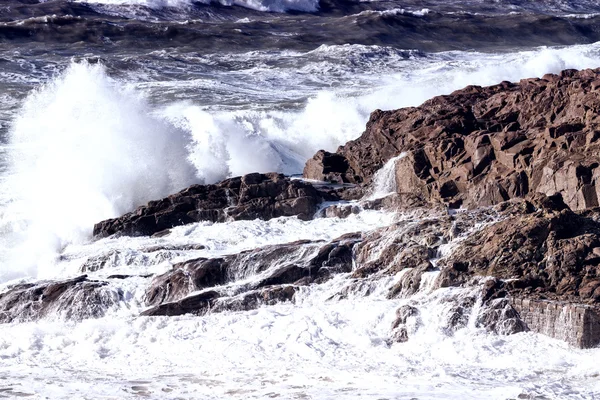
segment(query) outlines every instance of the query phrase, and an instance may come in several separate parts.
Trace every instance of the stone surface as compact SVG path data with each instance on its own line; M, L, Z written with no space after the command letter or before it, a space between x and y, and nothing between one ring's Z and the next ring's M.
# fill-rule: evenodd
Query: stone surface
M337 182L368 184L374 175L387 161L403 152L408 154L396 162L397 191L420 196L425 200L439 202L454 207L462 206L471 208L498 204L512 198L525 197L540 192L547 194L561 193L565 202L573 211L598 206L600 166L600 91L596 83L600 75L599 69L578 71L567 70L558 75L547 75L540 79L526 79L516 83L505 82L489 87L470 86L446 96L435 97L419 106L390 111L373 111L362 136L339 147L336 153L319 152L307 162L304 172L305 178L328 179Z
M60 281L46 281L28 284L19 284L12 287L0 295L0 323L32 321L49 316L73 320L79 320L89 318L98 318L104 316L107 309L117 304L122 298L122 293L117 290L112 290L107 287L107 282L90 280L84 275L73 279Z
M145 293L145 305L156 307L168 303L177 303L161 310L171 315L175 315L173 310L181 309L181 313L194 312L188 304L177 304L191 293L229 284L230 288L223 288L224 292L223 296L233 296L242 295L242 300L238 299L233 301L242 304L255 302L264 297L266 288L294 284L306 285L312 282L323 282L335 274L352 271L352 250L361 235L346 235L329 243L321 242L302 241L264 247L218 258L199 258L175 264L171 271L154 278ZM251 283L235 286L235 282L252 276L257 278ZM200 302L198 312L202 312L208 304ZM214 298L221 297L220 293L216 293Z
M508 294L594 304L600 300L600 272L600 257L593 251L600 246L600 210L590 210L582 212L574 212L566 209L561 211L540 210L511 216L499 222L492 224L461 242L451 254L439 263L442 268L437 284L441 286L452 286L464 284L473 276L491 276L499 279L490 291L495 293L487 297L501 297Z
M587 305L544 300L536 300L525 298L511 298L510 302L528 328L536 332L565 341L576 347L583 348L590 348L600 345L600 307L592 307Z
M229 220L269 219L284 216L294 216L306 220L311 219L317 210L318 205L328 193L321 193L311 185L299 180L293 180L277 173L261 174L256 173L229 179L213 185L194 185L163 199L149 202L146 206L139 207L134 211L117 218L99 222L94 227L93 234L99 238L117 233L127 235L153 235L176 226L201 221L223 222Z

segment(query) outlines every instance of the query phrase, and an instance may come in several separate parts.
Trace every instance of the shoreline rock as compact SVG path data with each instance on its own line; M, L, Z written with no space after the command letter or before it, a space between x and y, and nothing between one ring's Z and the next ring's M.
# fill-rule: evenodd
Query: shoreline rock
M321 151L306 163L303 176L308 179L319 179L368 185L377 171L389 160L405 151L407 155L395 162L397 191L421 195L426 201L439 202L453 208L461 207L474 208L498 204L513 198L525 198L539 192L549 195L560 193L568 206L575 211L599 205L600 185L596 183L600 177L600 69L566 70L557 75L548 74L541 78L525 79L517 83L505 82L489 87L469 86L445 96L437 96L418 106L389 111L376 110L371 115L365 131L360 137L339 147L336 153Z
M120 217L99 222L94 226L93 233L94 237L103 237L118 234L133 236L141 236L157 234L174 227L200 221L223 222L230 220L268 219L285 216L296 216L301 219L307 220L312 218L325 194L320 192L311 185L299 180L294 180L277 173L260 174L254 173L240 177L232 178L210 185L194 185L163 199L154 201Z
M466 325L472 317L475 325L503 335L532 330L564 340L580 348L600 344L600 93L600 69L579 71L567 70L560 74L485 87L470 86L446 96L438 96L417 107L373 112L362 136L340 147L336 153L320 151L305 164L304 181L274 173L245 175L210 185L194 185L164 199L151 202L123 216L95 224L94 235L99 238L111 235L163 235L172 227L205 220L215 222L295 216L301 219L345 217L369 208L412 213L412 217L369 232L349 234L329 242L304 241L268 246L215 258L196 258L175 264L171 270L148 281L143 316L194 314L225 311L243 311L280 302L292 302L303 286L322 283L341 273L346 283L330 300L343 299L353 295L367 296L378 290L388 299L407 298L419 292L447 287L463 287L473 291L468 297L450 300L443 329L450 334ZM103 313L92 304L99 301L107 307L119 301L118 294L99 296L106 284L81 277L74 280L18 285L0 295L0 322L36 319L72 307L64 316L77 318L98 317ZM378 199L365 198L376 172L393 157L397 193ZM390 331L390 342L408 340L420 323L418 307L401 307ZM89 260L83 270L94 272L119 254L103 254ZM338 204L327 204L315 215L324 200ZM201 243L189 248L202 249Z

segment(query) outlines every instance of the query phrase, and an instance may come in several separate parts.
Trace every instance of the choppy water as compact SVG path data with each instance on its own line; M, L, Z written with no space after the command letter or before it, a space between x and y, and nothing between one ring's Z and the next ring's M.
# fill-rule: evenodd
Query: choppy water
M249 172L300 173L305 161L321 148L332 150L361 133L371 111L417 105L431 96L448 93L469 84L485 85L574 68L600 67L600 5L594 1L376 1L252 0L201 2L184 0L144 1L0 1L0 282L74 276L85 259L112 250L112 266L97 273L98 278L115 273L147 274L165 271L173 262L200 256L215 256L298 239L332 239L344 233L370 230L390 223L392 216L368 211L345 220L300 221L293 219L184 226L162 239L126 238L90 242L92 225L194 183L208 183ZM448 336L440 316L452 291L420 294L413 299L387 300L382 291L390 282L381 282L381 292L340 301L325 301L344 284L343 277L304 291L298 304L265 307L253 312L216 314L204 317L138 318L145 278L133 278L111 283L127 298L104 319L73 322L54 320L0 326L0 396L32 395L41 398L317 398L507 399L511 398L594 399L600 392L598 350L578 351L558 342L529 333L506 337L491 336L471 326ZM424 304L423 328L407 343L388 346L385 341L397 305L413 300ZM158 245L202 243L206 250L173 252L168 259L153 258L143 248Z

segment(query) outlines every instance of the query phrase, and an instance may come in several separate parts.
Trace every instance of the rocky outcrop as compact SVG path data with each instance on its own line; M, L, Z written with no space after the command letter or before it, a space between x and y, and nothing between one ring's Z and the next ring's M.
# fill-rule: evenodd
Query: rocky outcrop
M237 220L268 219L285 216L294 216L306 220L311 219L317 210L318 205L327 193L318 191L315 187L299 180L293 180L277 173L261 174L256 173L229 179L213 185L194 185L178 193L156 201L152 201L121 217L100 222L94 226L93 234L99 238L117 233L127 235L151 235L181 225L201 221L223 222L229 220Z
M487 297L495 297L507 295L529 296L537 298L567 300L591 304L600 302L600 225L598 221L600 214L597 210L574 212L568 209L558 210L539 210L518 214L486 227L476 235L472 235L460 243L454 251L441 262L442 271L439 277L439 285L444 286L464 284L473 276L492 276L499 280L490 288Z
M434 293L450 293L440 301L439 329L449 335L469 325L500 334L512 334L529 329L563 339L583 348L600 343L600 180L600 70L562 71L564 73L483 88L471 86L447 96L436 97L418 107L374 112L363 135L332 153L321 151L305 164L304 177L330 183L290 179L278 174L251 174L210 185L196 185L164 199L153 202L119 218L100 222L94 227L94 235L162 235L174 226L205 220L215 222L295 216L304 220L316 217L346 217L374 208L401 212L384 227L369 232L349 234L332 241L302 241L273 245L218 257L198 257L203 244L157 245L133 253L113 249L86 259L80 269L90 273L118 264L162 262L186 255L192 259L174 264L168 272L151 278L145 293L145 316L202 315L210 312L251 310L264 305L296 301L307 285L324 283L336 275L342 284L328 295L330 301L375 295L401 304L390 330L390 342L405 342L426 323L431 314L421 310L416 298ZM73 309L71 316L96 317L119 299L119 294L102 283L82 277L69 281L17 285L0 295L0 322L35 319L56 311ZM386 162L395 176L396 193L379 198L372 185L375 174ZM322 201L338 201L320 207ZM114 274L113 279L128 279Z
M591 348L600 344L600 308L591 306L573 303L523 298L510 298L511 305L518 313L523 322L533 331L558 339L565 341L576 347L583 348Z
M32 321L48 316L61 317L66 319L77 320L88 318L98 318L103 316L107 309L117 304L122 298L122 293L117 290L113 290L107 287L107 282L90 280L84 275L73 279L61 281L53 281L24 284L19 284L11 287L0 295L0 323Z
M174 265L171 271L154 278L145 293L145 304L152 307L143 315L178 315L188 313L203 313L207 311L244 310L257 307L262 304L271 304L279 299L287 301L291 300L295 291L289 288L327 280L336 273L350 272L352 268L352 250L361 235L347 235L328 243L303 241L279 245L268 246L219 258L198 258ZM247 283L237 283L246 281L250 277L254 278ZM196 290L201 293L191 295Z
M526 197L538 192L548 194L561 193L565 203L575 211L599 205L600 187L598 183L600 159L600 69L580 71L567 70L558 75L547 75L540 79L528 79L515 83L506 82L488 87L470 86L446 96L438 96L419 106L390 111L373 111L363 135L339 148L336 153L320 151L305 165L304 178L368 184L379 169L389 160L403 152L408 154L395 162L397 191L421 196L428 201L440 202L450 206L472 208L497 204L513 198Z

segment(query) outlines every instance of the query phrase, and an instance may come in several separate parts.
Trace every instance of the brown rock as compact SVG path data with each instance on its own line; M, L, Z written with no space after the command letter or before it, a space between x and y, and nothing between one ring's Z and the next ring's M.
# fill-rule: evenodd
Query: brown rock
M387 161L403 152L408 154L396 163L397 192L417 194L427 202L440 202L448 206L473 208L498 204L513 198L530 196L538 192L549 195L560 192L567 206L574 210L596 207L600 204L600 141L600 93L597 89L600 69L579 71L570 70L559 75L548 75L543 79L527 79L515 84L507 82L485 88L473 86L428 100L420 106L388 111L373 111L362 136L340 147L335 154L320 152L306 164L305 177L319 179L335 170L335 181L369 184L374 175Z
M302 219L307 220L312 218L324 194L320 192L311 185L299 180L292 180L276 173L262 174L257 173L229 179L213 185L194 185L178 193L163 199L149 202L148 204L118 218L99 222L94 227L94 235L101 237L117 233L127 235L152 235L177 226L204 220L219 222L234 220L269 219L284 216L297 216Z

